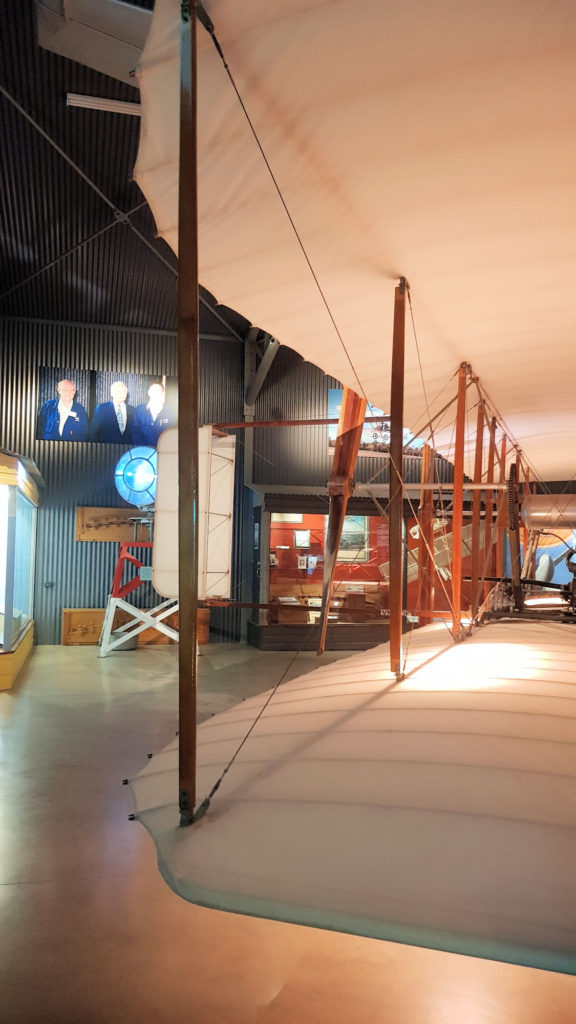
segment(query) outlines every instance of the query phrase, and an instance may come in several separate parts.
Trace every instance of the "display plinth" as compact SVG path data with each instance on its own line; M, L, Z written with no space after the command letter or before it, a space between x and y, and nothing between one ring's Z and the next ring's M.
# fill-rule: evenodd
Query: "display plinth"
M13 651L7 652L0 652L0 690L10 690L13 686L26 663L33 649L34 635L34 623L31 622Z

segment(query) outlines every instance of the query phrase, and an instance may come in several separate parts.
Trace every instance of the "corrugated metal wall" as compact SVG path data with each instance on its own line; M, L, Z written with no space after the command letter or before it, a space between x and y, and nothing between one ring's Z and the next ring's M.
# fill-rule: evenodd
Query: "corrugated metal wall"
M38 369L42 366L71 366L128 373L176 375L176 342L171 333L51 323L33 323L8 319L0 320L0 446L34 460L46 483L38 520L35 599L36 639L38 643L60 643L61 611L64 607L105 607L119 546L109 542L75 542L76 507L80 505L111 507L123 506L113 483L114 468L125 447L118 445L37 441L34 437L38 404ZM201 389L201 420L236 420L242 417L242 346L235 341L201 343L201 363L206 386ZM217 617L220 639L238 639L238 618L235 612L221 612ZM134 597L142 607L156 602L143 586ZM240 553L237 539L232 577L234 586L238 586ZM238 531L243 529L242 505L240 501Z

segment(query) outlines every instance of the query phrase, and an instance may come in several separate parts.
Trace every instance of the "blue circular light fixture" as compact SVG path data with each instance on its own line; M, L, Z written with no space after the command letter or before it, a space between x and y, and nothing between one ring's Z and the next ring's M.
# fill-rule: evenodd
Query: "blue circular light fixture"
M139 507L149 505L155 501L156 491L157 463L157 452L155 448L141 446L130 449L118 461L115 471L115 482L116 488L121 497L129 503Z

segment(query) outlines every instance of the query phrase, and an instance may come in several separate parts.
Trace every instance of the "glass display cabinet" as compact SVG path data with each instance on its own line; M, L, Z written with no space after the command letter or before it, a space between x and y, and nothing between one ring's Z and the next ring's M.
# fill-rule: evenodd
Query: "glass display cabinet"
M0 688L9 688L32 646L33 638L33 589L37 507L39 498L35 468L28 461L11 454L0 452Z

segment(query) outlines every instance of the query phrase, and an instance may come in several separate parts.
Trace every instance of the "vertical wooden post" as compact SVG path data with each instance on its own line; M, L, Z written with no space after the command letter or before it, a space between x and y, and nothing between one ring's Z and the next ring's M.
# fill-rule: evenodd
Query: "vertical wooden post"
M462 577L462 530L465 422L466 418L466 395L468 364L462 364L459 369L454 462L454 481L452 515L452 631L454 639L461 639L461 599Z
M419 519L419 552L418 556L419 574L419 626L431 623L434 604L433 518L433 491L428 488L422 488L420 496ZM421 474L421 484L427 484L433 483L434 469L433 451L429 445L423 447Z
M527 558L530 539L530 532L521 519L521 536L523 555L523 560ZM522 465L524 476L523 495L529 495L531 491L530 480L530 470L527 463ZM534 573L527 570L531 560L535 564L535 558L531 555L527 563L527 568L526 575L531 577ZM520 477L518 479L520 483Z
M179 189L178 328L178 384L179 406L178 435L179 494L178 498L179 520L179 794L180 824L184 826L192 824L196 797L197 609L198 603L198 474L199 386L199 321L197 225L196 54L196 18L194 1L182 0L180 28L180 164Z
M317 651L319 655L324 651L333 578L348 500L352 491L353 483L352 479L360 443L366 410L366 401L349 388L345 388L343 396L330 478L328 485L329 497L329 513L325 547L322 604L320 619L320 630Z
M500 491L498 502L496 552L495 553L495 562L493 575L500 577L504 575L503 556L503 534L506 527L506 519L507 503L505 491ZM501 441L499 483L504 485L506 478L507 436L504 434Z
M402 277L399 284L395 289L393 332L390 415L390 495L389 500L390 626L390 668L398 680L402 678L403 568L403 432L404 375L406 280Z
M494 491L490 487L494 482L494 475L496 440L496 419L492 417L489 427L489 441L487 475L487 482L488 488L486 492L485 507L483 566L483 576L490 575L492 570L493 531L492 520L494 508ZM485 601L492 587L492 583L486 582L484 586L484 599Z
M480 586L479 582L480 570L480 536L481 524L480 520L482 491L474 490L472 500L472 559L471 574L472 578L471 609L471 617L473 622L476 618L480 601ZM483 435L485 416L484 402L480 400L477 413L474 472L473 480L475 484L480 485L482 480Z

